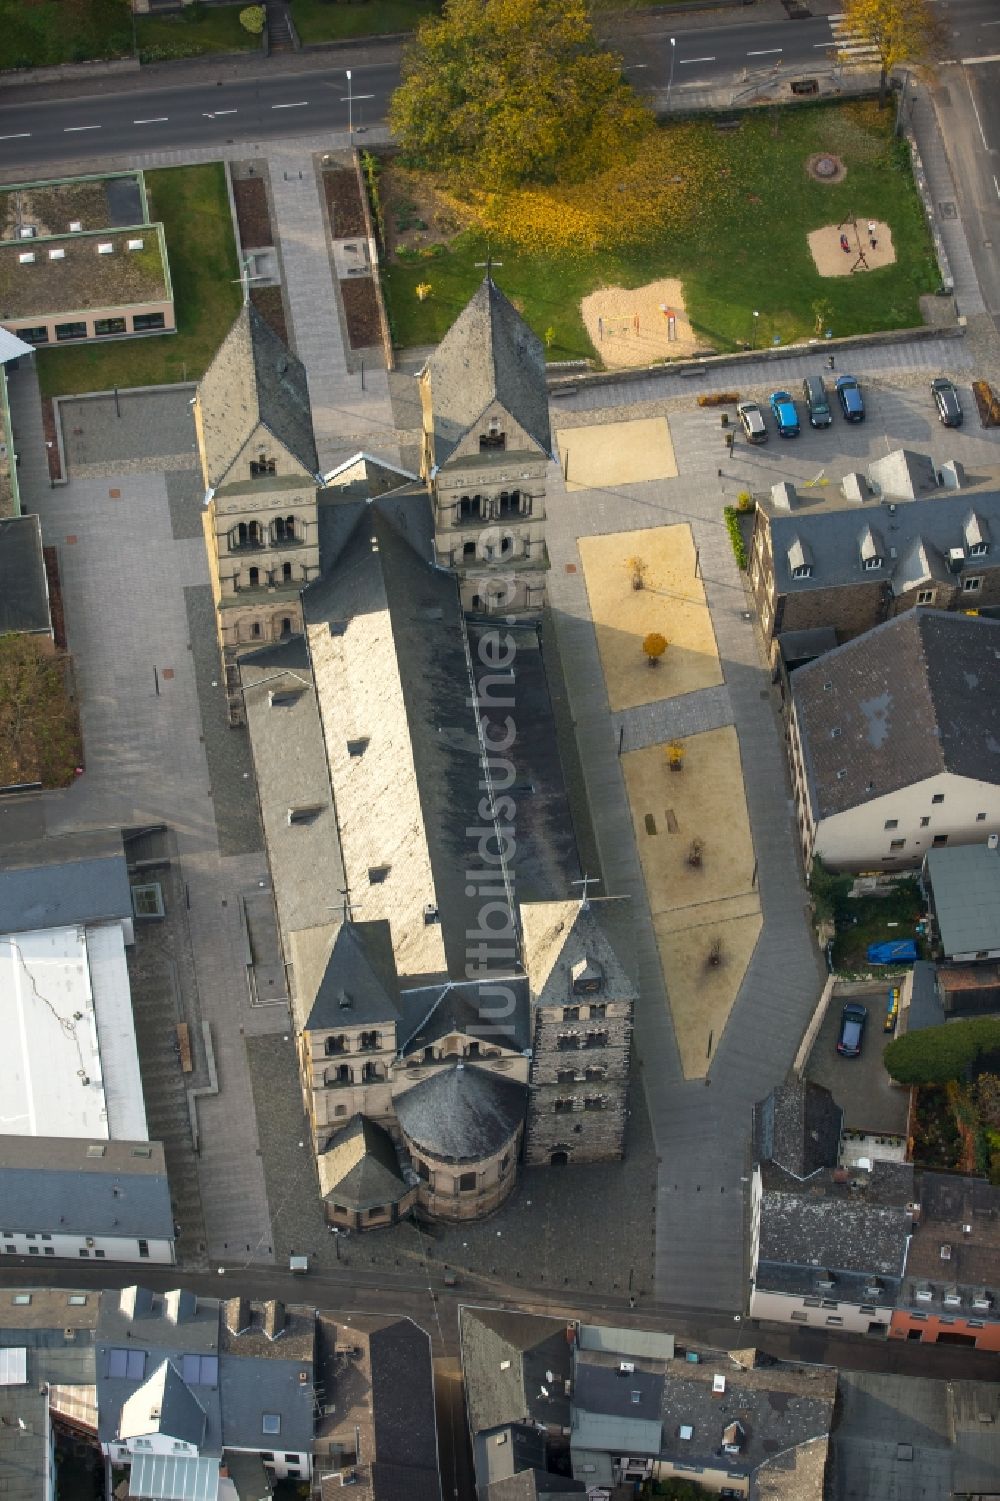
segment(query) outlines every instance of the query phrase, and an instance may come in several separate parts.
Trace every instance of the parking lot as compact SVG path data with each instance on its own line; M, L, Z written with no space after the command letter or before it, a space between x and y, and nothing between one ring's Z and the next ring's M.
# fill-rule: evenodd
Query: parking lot
M883 1052L893 1036L882 1031L890 982L883 982L835 988L824 1020L806 1064L805 1074L809 1079L828 1088L844 1111L844 1129L873 1135L906 1135L908 1091L892 1085L882 1063ZM836 1050L843 1007L847 1000L858 1001L867 1007L869 1013L860 1057L841 1057Z

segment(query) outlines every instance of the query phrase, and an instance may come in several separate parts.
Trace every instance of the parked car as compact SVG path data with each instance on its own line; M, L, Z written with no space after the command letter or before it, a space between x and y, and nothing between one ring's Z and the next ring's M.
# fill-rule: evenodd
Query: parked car
M963 424L963 412L957 390L952 381L946 378L937 378L931 382L931 390L941 423L947 427L957 427Z
M793 398L787 391L777 390L772 393L769 399L770 408L780 436L785 437L797 436L800 431L799 417Z
M859 422L864 420L865 416L864 402L859 384L855 377L846 374L836 380L836 391L845 419L849 421Z
M763 413L756 402L742 402L737 405L737 415L748 442L754 444L766 442L768 438L768 433Z
M845 1057L857 1057L861 1054L864 1031L868 1014L865 1006L857 1002L849 1002L843 1007L840 1031L836 1047L839 1054Z
M832 425L832 413L825 384L821 376L812 376L804 379L802 386L803 399L807 409L810 425L814 428L824 428Z

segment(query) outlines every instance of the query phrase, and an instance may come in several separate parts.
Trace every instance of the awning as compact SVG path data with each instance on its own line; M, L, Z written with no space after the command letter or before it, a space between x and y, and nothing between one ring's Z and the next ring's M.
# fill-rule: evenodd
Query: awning
M219 1484L219 1460L151 1454L134 1456L129 1478L130 1495L137 1498L146 1498L150 1501L216 1501Z

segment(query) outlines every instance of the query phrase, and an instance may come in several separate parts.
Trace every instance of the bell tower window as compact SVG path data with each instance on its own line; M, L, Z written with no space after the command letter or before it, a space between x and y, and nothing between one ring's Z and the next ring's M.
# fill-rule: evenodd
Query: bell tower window
M487 432L480 435L480 451L505 451L506 435L501 429L498 421L494 420L489 423Z

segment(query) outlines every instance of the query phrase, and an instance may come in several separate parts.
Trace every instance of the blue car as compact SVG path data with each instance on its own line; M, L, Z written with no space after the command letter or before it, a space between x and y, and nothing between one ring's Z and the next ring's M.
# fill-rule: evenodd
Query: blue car
M855 377L848 375L843 375L836 382L836 391L845 419L854 422L864 421L865 416L865 409L860 387Z
M779 390L772 393L769 399L770 408L778 430L779 436L785 437L799 436L800 426L798 414L792 395L786 391Z

